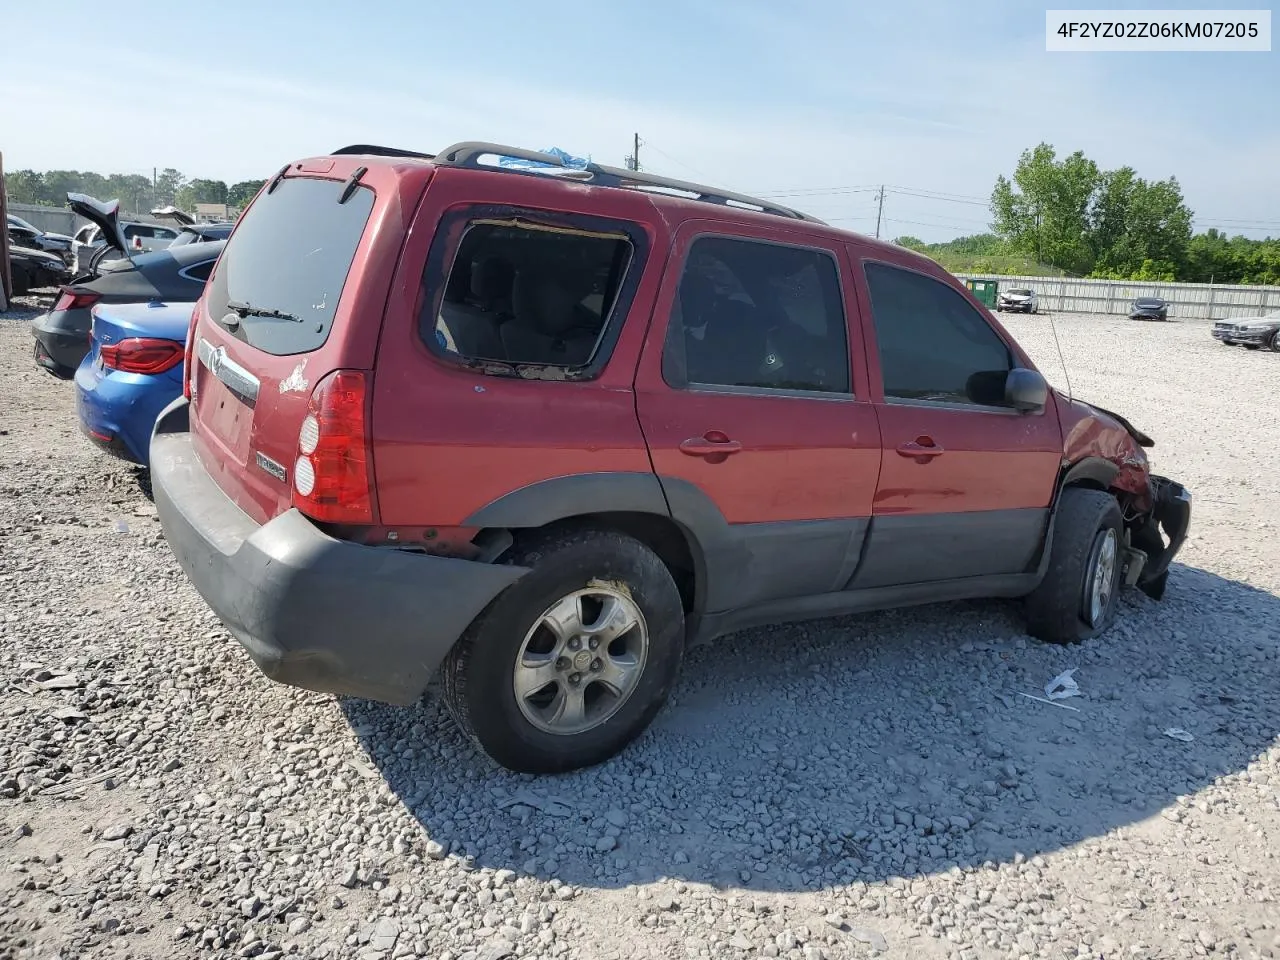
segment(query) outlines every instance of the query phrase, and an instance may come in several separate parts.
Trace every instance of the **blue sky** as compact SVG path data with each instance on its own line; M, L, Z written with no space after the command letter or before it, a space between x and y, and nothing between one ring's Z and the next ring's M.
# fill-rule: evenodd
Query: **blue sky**
M5 33L20 40L0 78L0 145L7 168L70 168L149 173L153 165L229 181L267 176L286 161L354 142L375 142L433 151L460 139L491 139L535 148L553 146L621 165L638 130L645 169L755 193L782 194L795 206L864 233L875 229L874 195L864 188L883 183L947 197L887 194L883 234L939 239L984 230L987 198L998 173L1011 173L1021 150L1045 139L1063 154L1079 148L1103 166L1133 165L1147 179L1177 175L1200 227L1215 225L1251 236L1280 235L1280 54L1052 54L1044 52L1044 5L987 0L881 3L737 0L630 3L392 0L365 3L280 0L269 5L232 0L198 4L137 0L105 10L99 1L63 0L55 8L15 3L4 14Z

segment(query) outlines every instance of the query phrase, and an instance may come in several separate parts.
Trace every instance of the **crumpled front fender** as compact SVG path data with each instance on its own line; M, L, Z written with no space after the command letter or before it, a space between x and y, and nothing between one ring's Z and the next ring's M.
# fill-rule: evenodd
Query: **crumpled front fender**
M1060 415L1064 433L1064 463L1074 464L1093 458L1100 458L1115 466L1116 473L1109 486L1133 495L1135 507L1143 511L1151 510L1154 494L1147 457L1136 431L1112 415L1081 401L1059 398Z

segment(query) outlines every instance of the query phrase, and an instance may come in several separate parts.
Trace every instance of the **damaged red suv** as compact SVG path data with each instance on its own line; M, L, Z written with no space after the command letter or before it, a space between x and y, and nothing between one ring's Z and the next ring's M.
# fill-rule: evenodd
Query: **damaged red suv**
M666 699L686 645L749 626L960 598L1025 597L1029 633L1051 642L1076 642L1108 627L1121 589L1133 585L1158 598L1189 525L1190 496L1181 485L1148 472L1147 437L1118 416L1056 393L1006 331L936 262L755 198L596 164L570 170L557 157L492 144L462 143L433 156L364 145L287 165L265 186L239 222L192 317L183 396L161 415L150 447L155 497L167 539L191 581L268 677L304 688L411 705L439 672L445 701L460 726L501 765L530 772L564 771L606 760L644 730Z

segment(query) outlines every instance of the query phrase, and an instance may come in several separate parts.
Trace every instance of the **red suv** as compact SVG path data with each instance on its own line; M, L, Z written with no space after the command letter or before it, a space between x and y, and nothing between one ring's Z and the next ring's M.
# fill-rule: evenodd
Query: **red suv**
M468 142L434 156L362 145L286 166L267 183L237 225L193 314L185 365L186 395L162 414L150 447L155 497L167 539L194 585L269 678L305 688L410 705L439 670L445 699L458 724L501 765L529 772L563 771L605 760L642 732L668 696L686 645L748 626L959 598L1025 597L1030 633L1051 642L1080 641L1109 625L1122 587L1134 585L1159 598L1189 522L1190 496L1179 484L1150 474L1144 449L1153 442L1120 417L1054 392L1008 333L942 267L911 251L840 230L762 200L603 165L567 168L557 156Z

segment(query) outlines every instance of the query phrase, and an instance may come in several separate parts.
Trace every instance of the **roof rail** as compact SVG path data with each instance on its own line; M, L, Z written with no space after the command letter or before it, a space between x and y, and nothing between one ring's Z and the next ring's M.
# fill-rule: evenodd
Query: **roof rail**
M354 144L334 150L331 155L362 155L400 157L434 160L434 155L395 148L366 144Z
M439 152L433 159L436 164L507 173L545 175L538 171L480 164L480 158L487 155L520 159L562 169L565 177L588 180L592 185L635 189L656 188L692 194L694 199L706 202L752 208L771 214L821 224L825 222L802 212L758 198L687 181L678 180L647 173L588 162L583 168L567 166L559 156L495 143L469 141L457 143Z

